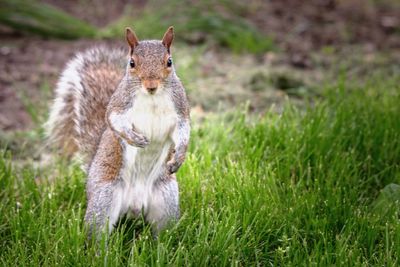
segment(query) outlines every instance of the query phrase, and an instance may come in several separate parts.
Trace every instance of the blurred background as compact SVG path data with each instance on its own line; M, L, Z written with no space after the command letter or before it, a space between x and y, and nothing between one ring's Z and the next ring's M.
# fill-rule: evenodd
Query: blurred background
M364 78L383 72L387 75L398 75L400 58L400 0L252 0L248 1L230 0L179 1L77 0L66 1L48 0L39 1L1 0L0 16L0 132L3 139L7 132L18 130L29 130L43 122L56 80L66 62L75 53L91 46L106 43L124 47L124 28L131 25L140 39L160 39L168 26L174 25L176 34L173 53L178 72L188 91L194 114L201 116L211 112L223 111L238 107L242 103L248 103L250 111L260 113L270 110L281 111L283 102L288 98L300 106L319 97L319 91L325 85L342 77L352 81L362 82Z

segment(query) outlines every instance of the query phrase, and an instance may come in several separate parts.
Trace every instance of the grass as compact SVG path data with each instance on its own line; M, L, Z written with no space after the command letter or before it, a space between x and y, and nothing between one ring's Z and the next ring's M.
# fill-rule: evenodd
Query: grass
M83 228L83 216L85 208L84 176L77 166L60 161L51 168L16 168L6 151L1 154L0 161L0 261L3 266L26 265L56 266L119 265L142 266L269 266L398 266L400 251L399 192L396 184L400 184L400 105L399 78L378 80L350 90L344 82L326 92L322 100L305 110L298 110L289 103L282 114L269 113L264 116L252 117L243 112L210 117L200 125L194 125L188 158L178 175L180 184L182 217L178 224L161 234L157 240L153 240L148 227L139 221L135 223L122 223L111 236L107 247L103 244L97 252L90 246L85 249L85 234Z
M40 3L36 1L16 0L2 0L0 8L0 23L20 32L27 34L36 34L45 37L53 37L67 39L75 39L81 37L94 37L96 34L96 29L92 26L50 5L44 3Z
M80 37L93 38L116 38L120 39L124 32L125 27L133 25L138 34L147 38L161 39L168 26L174 25L177 33L177 39L188 43L204 43L221 45L236 53L248 52L257 54L276 49L271 38L264 35L256 28L232 10L232 4L227 2L211 1L200 1L194 5L191 1L165 1L161 3L157 1L150 1L142 13L133 13L132 6L127 4L124 14L117 20L102 29L97 28L64 12L53 6L35 1L15 0L4 0L0 9L0 23L18 32L29 34L34 34L49 38L75 39ZM216 7L225 7L226 12L222 15Z
M272 50L277 50L271 38L266 36L240 16L229 10L230 3L214 1L200 1L195 4L191 1L168 1L161 4L156 1L150 1L143 13L139 15L127 8L124 15L121 18L107 26L99 32L99 37L113 38L121 36L122 30L127 26L132 26L138 35L148 38L161 39L168 26L173 25L175 29L177 39L189 43L203 43L214 44L225 47L236 53L247 52L257 54ZM222 13L217 10L217 7L225 7L226 12Z

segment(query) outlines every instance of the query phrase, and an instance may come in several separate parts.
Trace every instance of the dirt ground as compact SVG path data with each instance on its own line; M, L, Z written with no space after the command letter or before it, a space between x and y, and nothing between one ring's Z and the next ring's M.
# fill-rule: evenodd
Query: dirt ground
M194 106L199 110L206 110L217 104L214 100L216 95L230 105L236 105L243 100L249 99L255 110L269 107L275 102L280 102L290 94L280 88L275 88L260 96L260 89L265 83L265 74L274 69L283 69L287 72L321 82L325 70L330 68L334 61L323 59L333 56L346 57L354 53L354 47L366 62L380 53L388 54L389 60L381 64L398 64L400 45L400 5L395 0L377 1L375 5L363 5L364 0L313 0L308 2L291 0L277 1L254 1L240 9L241 14L268 36L272 36L279 48L280 52L269 52L257 57L248 55L234 56L222 49L203 51L202 57L213 62L213 67L202 66L191 88L199 88L198 92L192 96ZM58 76L66 62L74 53L96 44L107 43L124 44L122 40L84 40L72 41L52 40L31 36L22 36L0 26L0 65L4 67L0 68L0 131L28 129L32 126L32 117L29 113L29 103L39 103L43 95L43 87L47 86L51 91L54 87ZM97 26L105 26L122 13L126 4L132 4L135 8L135 12L139 13L146 5L146 0L134 1L123 0L117 1L81 1L67 1L45 0L54 5ZM186 54L190 55L194 49L189 47ZM250 71L245 74L244 69ZM242 81L236 78L243 77Z

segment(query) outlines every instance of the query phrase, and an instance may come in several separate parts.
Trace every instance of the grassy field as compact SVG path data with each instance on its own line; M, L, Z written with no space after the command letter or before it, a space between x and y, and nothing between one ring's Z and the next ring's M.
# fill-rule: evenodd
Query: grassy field
M271 113L255 117L241 111L223 115L209 116L203 123L194 123L189 156L178 174L180 184L182 217L178 224L162 233L157 240L153 240L149 227L140 220L134 222L124 221L111 236L107 246L102 243L97 251L94 246L85 246L83 219L86 203L84 188L84 176L77 166L59 159L53 167L36 168L32 164L22 168L11 159L12 155L4 149L0 157L0 263L4 266L186 266L393 266L399 265L400 245L400 224L399 220L400 182L400 97L399 78L375 79L359 87L341 82L326 91L321 99L304 110L298 110L288 102L282 114Z

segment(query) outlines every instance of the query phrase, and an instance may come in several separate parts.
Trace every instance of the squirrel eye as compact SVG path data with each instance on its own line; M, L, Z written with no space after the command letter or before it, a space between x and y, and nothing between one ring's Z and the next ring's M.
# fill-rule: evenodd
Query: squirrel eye
M167 61L167 67L171 67L172 65L172 59L170 56Z
M131 68L134 68L135 66L135 62L132 58L129 63Z

